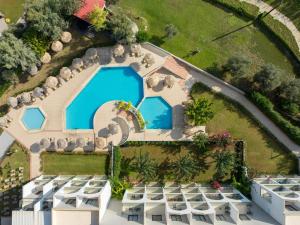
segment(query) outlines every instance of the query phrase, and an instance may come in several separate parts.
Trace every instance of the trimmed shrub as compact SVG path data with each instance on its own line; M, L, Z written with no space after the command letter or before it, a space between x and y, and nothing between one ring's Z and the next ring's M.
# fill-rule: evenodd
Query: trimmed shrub
M300 128L296 126L294 126L291 122L287 120L279 113L274 109L274 105L273 104L268 98L257 92L251 92L253 93L249 94L249 99L255 104L276 124L294 141L298 144L300 144Z
M114 147L113 154L113 175L115 178L119 178L121 170L121 158L122 160L120 148L117 146L118 147Z

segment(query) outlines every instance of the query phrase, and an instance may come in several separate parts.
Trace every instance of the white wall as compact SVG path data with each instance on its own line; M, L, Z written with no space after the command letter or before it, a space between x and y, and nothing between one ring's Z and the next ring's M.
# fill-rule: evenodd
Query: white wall
M108 180L107 182L103 188L101 192L100 199L99 197L100 202L99 211L99 222L100 224L102 220L108 206L111 196L111 188L110 183Z
M22 192L23 194L22 196L23 198L32 193L32 191L36 186L34 183L34 181L32 181L23 186Z
M230 211L230 216L236 224L237 222L238 224L239 218L239 212L237 208L231 203L229 203Z
M70 210L71 211L64 210L52 210L52 225L99 225L99 216L98 211L90 211Z
M288 215L285 217L285 221L284 225L296 225L300 224L300 216L299 214L297 215Z

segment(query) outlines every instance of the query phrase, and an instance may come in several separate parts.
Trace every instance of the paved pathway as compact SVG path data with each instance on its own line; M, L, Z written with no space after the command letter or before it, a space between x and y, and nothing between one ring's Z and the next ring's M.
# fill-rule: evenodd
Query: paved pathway
M41 175L41 170L40 172L41 165L40 160L41 162L40 155L39 153L32 153L31 151L30 156L30 179L37 177Z
M204 84L212 89L219 91L226 96L242 105L248 111L276 138L288 149L292 152L300 157L300 146L295 143L276 125L266 116L250 101L246 98L244 92L229 84L200 69L185 61L173 55L173 57L177 58L178 60L183 62L190 67L192 76L192 78L188 81L190 88L194 82L200 82ZM154 49L159 50L167 54L172 54L154 45L147 43L145 47Z
M12 144L15 140L12 136L5 131L4 130L0 136L0 160L3 157L8 149Z
M276 9L274 9L270 14L273 18L279 21L287 27L292 33L297 43L300 52L300 32L290 19ZM250 4L255 5L258 7L260 12L268 12L272 10L274 8L261 0L239 0L246 2Z

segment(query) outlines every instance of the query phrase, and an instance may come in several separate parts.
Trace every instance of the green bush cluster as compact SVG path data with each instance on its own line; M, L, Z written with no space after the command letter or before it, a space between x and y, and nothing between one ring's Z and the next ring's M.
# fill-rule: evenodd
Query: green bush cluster
M119 178L121 170L121 162L122 158L120 149L117 145L117 147L114 147L113 154L113 175L115 178Z
M40 35L34 30L30 28L24 32L22 36L22 40L40 57L43 56L49 47L50 43L50 41Z
M274 109L274 105L273 104L268 98L257 92L251 92L253 93L249 94L249 98L270 118L282 129L283 129L286 134L293 140L298 144L300 144L300 128L294 125L283 117L283 116Z

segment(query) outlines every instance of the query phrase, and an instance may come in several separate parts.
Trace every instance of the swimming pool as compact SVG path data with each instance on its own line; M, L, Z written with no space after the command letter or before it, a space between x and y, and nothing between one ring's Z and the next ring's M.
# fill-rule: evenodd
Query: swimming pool
M93 121L94 115L98 108L107 102L114 100L130 101L135 107L143 98L143 79L130 67L104 67L99 70L83 89L75 98L66 109L66 129L93 129Z
M45 116L44 115L39 108L28 108L26 109L25 109L24 113L21 120L22 120L22 122L26 128L26 129L31 130L40 130L42 127L45 120Z
M148 97L144 99L139 108L140 111L143 117L146 122L146 128L149 129L172 129L172 108L163 98L159 97Z

